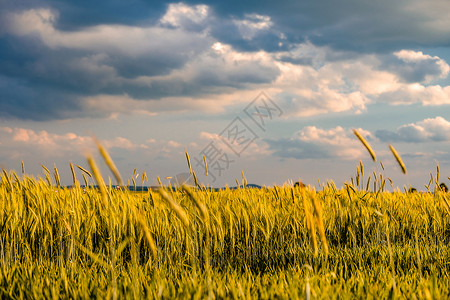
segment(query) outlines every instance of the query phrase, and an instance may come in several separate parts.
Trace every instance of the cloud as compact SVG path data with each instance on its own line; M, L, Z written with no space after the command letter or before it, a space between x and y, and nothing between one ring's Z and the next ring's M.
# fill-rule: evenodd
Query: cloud
M80 136L73 133L59 134L51 133L44 130L40 131L36 131L32 129L24 128L18 128L0 127L0 134L1 140L7 144L9 150L17 150L10 153L18 151L15 155L25 155L28 153L33 153L37 156L41 155L47 157L61 157L70 153L82 153L93 146L92 139L87 136Z
M181 143L180 145L178 142L170 140L171 141L168 141L167 145L170 147L174 148L178 148L181 147Z
M444 78L446 78L450 70L449 66L445 61L438 57L424 54L420 51L405 50L404 49L393 53L393 57L384 63L384 67L388 70L398 75L400 79L408 83L413 83L418 82L429 83L434 80Z
M291 52L282 52L276 56L282 61L276 62L282 72L273 85L279 89L277 97L281 98L288 115L293 116L306 116L334 112L352 111L356 113L364 112L369 104L380 102L392 105L406 105L417 103L424 105L445 105L450 103L449 86L427 84L435 80L444 78L448 75L449 67L447 63L438 57L424 54L416 51L402 50L389 55L361 54L354 53L352 58L348 56L352 53L337 52L334 56L330 54L333 50L328 47L319 47L307 42ZM418 81L408 82L413 79Z
M412 123L401 126L394 131L384 130L378 130L375 134L378 139L385 142L403 142L414 143L437 142L446 142L450 141L450 122L444 118L439 116L438 117L425 119L416 123Z
M91 10L69 2L67 6L43 1L26 9L8 4L1 15L0 64L1 118L13 118L39 120L64 119L88 117L117 117L119 113L153 115L163 112L206 111L212 113L223 112L236 95L256 91L267 90L278 99L286 112L286 117L310 116L332 112L363 113L371 103L441 105L450 104L449 86L437 85L434 81L445 79L450 69L447 63L441 58L405 47L413 45L413 40L380 50L375 47L369 52L360 48L363 42L389 44L392 30L411 34L410 28L392 17L398 15L413 26L429 28L438 22L445 23L442 12L413 2L406 11L404 6L386 3L393 11L377 3L372 5L373 13L368 15L364 4L325 9L316 5L285 1L283 6L268 3L230 7L217 3L157 3L148 16L135 12L138 21L110 12L113 3L105 9L112 15L82 24L79 11L71 13L68 7L75 7L92 17L100 13L94 4L87 5ZM387 21L400 26L387 28L385 22L374 28L367 27L368 35L357 42L362 27L355 26L370 24L386 12ZM422 16L422 23L406 16ZM137 1L136 7L149 5ZM440 21L429 19L434 13ZM447 30L441 29L441 39ZM418 41L422 37L418 30Z
M0 127L0 138L7 144L9 149L19 149L28 151L48 157L56 156L61 157L65 155L73 154L84 155L87 151L92 152L96 152L94 143L91 137L79 135L71 132L63 134L52 133L45 130L37 131L32 129L16 127L15 128L5 127ZM145 149L149 147L145 144L139 145L134 143L126 138L118 136L112 139L102 139L101 142L107 149L116 149L135 150L139 148Z
M429 86L424 86L417 83L407 84L399 86L398 89L383 93L378 96L378 101L387 103L395 105L401 105L417 103L421 103L426 106L431 106L446 105L450 104L450 86L445 86L443 87L439 85Z
M103 140L102 143L106 148L118 148L130 150L134 150L138 148L142 148L146 149L149 147L144 144L140 145L139 145L132 142L128 139L123 137L115 137L115 138L108 140Z
M225 134L220 135L220 134L202 131L199 135L200 139L204 141L200 146L203 148L198 148L199 152L199 156L201 159L203 154L208 155L207 153L211 154L211 149L216 149L220 154L224 153L229 156L230 159L236 159L240 157L244 157L248 160L256 159L257 157L266 156L270 154L270 152L266 143L262 142L257 138L247 145L243 151L239 153L238 157L234 151L234 150L242 148L237 139L232 142L227 137ZM206 154L202 152L205 150ZM209 143L212 143L212 147Z
M7 90L1 116L8 117L30 118L36 120L84 116L104 116L103 111L84 110L95 105L82 101L98 98L152 100L159 100L163 98L180 97L179 104L187 97L198 97L245 88L251 85L272 82L279 73L278 69L263 52L253 53L242 53L234 51L228 44L218 48L219 43L214 41L207 33L190 31L186 23L188 19L197 24L208 17L208 7L203 5L189 6L182 4L170 4L166 13L157 24L150 26L139 26L104 24L87 27L72 31L64 31L57 28L58 12L51 9L32 9L8 13L5 18L8 19L6 30L11 41L0 55L0 61L5 62L4 75L0 74L0 88ZM45 96L37 110L27 110L39 95ZM21 45L19 53L15 50Z
M319 128L315 126L307 126L293 135L291 138L276 139L266 139L265 141L269 144L269 148L273 153L273 155L283 158L310 159L338 158L347 160L361 158L364 154L364 150L354 136L351 130L345 129L339 126L327 130ZM373 139L372 133L360 128L358 130L363 136L369 140Z
M26 36L38 38L43 44L51 49L62 49L66 48L84 51L106 52L110 55L123 55L127 57L134 58L141 56L156 56L160 59L164 54L169 58L176 58L171 56L185 57L191 52L207 47L208 43L200 33L188 32L181 28L175 29L153 26L144 27L123 25L100 25L88 27L78 31L63 31L59 30L54 26L58 17L56 12L48 9L32 9L17 13L11 13L7 16L8 20L8 33L17 36Z
M244 19L240 20L235 20L233 21L236 25L243 39L248 40L252 39L260 32L269 29L273 24L271 21L270 16L254 14L246 14Z
M272 23L271 29L284 34L286 45L309 41L319 45L330 45L335 49L349 49L368 52L377 51L381 52L392 51L399 48L415 48L419 46L427 47L447 45L450 25L448 18L450 9L446 0L436 0L431 3L424 3L420 0L407 1L403 0L393 2L384 0L373 3L356 3L348 1L336 5L333 1L327 0L316 3L287 0L275 2L254 3L252 2L244 3L234 0L225 2L209 1L202 2L189 0L177 3L167 3L167 1L133 1L133 6L122 3L100 0L93 3L80 3L72 0L61 3L42 0L25 4L6 0L1 4L4 11L20 10L26 7L51 7L59 12L58 26L73 31L82 27L104 24L116 24L135 25L145 23L155 24L163 20L172 25L188 27L205 21L205 10L209 18L213 16L219 22L211 24L213 36L217 39L229 43L234 47L242 49L249 46L255 46L255 40L244 40L231 20L248 20L259 23L248 16L269 16ZM259 40L259 49L270 50L277 41L272 44ZM240 34L226 41L220 38L228 34ZM270 31L263 34L271 35Z
M198 27L194 25L202 25L206 21L209 14L209 7L206 5L200 5L190 6L181 2L179 3L173 3L169 4L166 13L162 17L159 22L164 25L168 25L176 27L189 28Z
M286 111L288 116L308 116L333 112L351 111L357 113L365 111L368 104L372 102L370 95L371 91L367 89L367 85L364 80L373 79L375 74L380 71L375 70L377 61L371 56L360 55L357 60L345 57L332 61L327 61L326 58L331 50L324 47L318 47L308 43L293 51L292 59L285 59L289 53L284 52L277 56L281 61L274 62L280 67L281 73L273 85L276 90L276 97L281 99L281 104ZM381 75L379 79L386 80Z
M448 18L450 8L445 0L439 0L428 3L419 0L407 1L394 1L382 0L375 3L346 1L336 5L335 1L328 0L319 2L297 1L288 0L275 2L259 2L256 6L252 1L245 4L240 1L234 0L225 2L213 2L209 3L215 13L222 18L233 16L241 18L246 14L268 15L274 24L274 28L284 34L287 38L285 42L289 44L300 43L308 40L317 45L329 45L335 49L352 50L367 52L380 52L393 51L399 48L415 48L415 46L427 47L448 45L448 40L450 29ZM236 40L236 43L243 43Z

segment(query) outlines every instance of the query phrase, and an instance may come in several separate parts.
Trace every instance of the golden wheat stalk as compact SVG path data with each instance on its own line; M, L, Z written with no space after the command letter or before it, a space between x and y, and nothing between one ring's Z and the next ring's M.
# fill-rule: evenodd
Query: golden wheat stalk
M195 185L199 188L201 187L199 182L195 173L195 171L192 171L192 173L194 180Z
M241 170L241 173L243 181L243 187L245 188L247 185L247 181L245 176L243 170Z
M364 175L364 168L363 163L360 159L360 167L361 177L365 176Z
M119 186L123 186L124 184L121 176L117 168L112 159L107 151L100 142L95 136L92 136L92 137L96 144L99 151L105 162L115 177L117 182Z
M157 259L157 248L154 239L153 239L149 229L145 220L138 212L137 219L137 220L141 226L144 233L145 238L150 249L150 251L152 255L155 260Z
M209 272L210 261L209 256L210 234L210 230L208 225L209 223L209 214L207 209L204 203L195 196L191 188L184 184L183 183L182 188L182 189L194 203L197 207L197 208L200 212L201 219L203 223L206 237L204 242L203 257L204 255L205 267L208 272Z
M189 169L189 171L192 175L192 169L190 160L189 155L186 149L185 148L185 153Z
M74 186L77 186L78 184L78 183L74 169L73 164L74 163L70 162L70 167L73 179Z
M144 186L144 182L147 181L148 183L148 180L147 175L145 171L143 171L142 176L142 183Z
M361 142L365 147L371 156L374 162L376 162L376 156L370 145L367 142L362 135L360 135L358 131L355 129L353 129L353 132L355 135Z
M4 169L2 169L4 175L4 179L6 180L8 186L10 187L11 191L13 190L13 186L10 178L8 172Z
M41 165L45 172L44 171L46 179L48 184L48 186L52 186L51 180L50 178L50 174L51 174L48 168L46 168L42 163Z
M12 173L12 174L17 184L18 182L20 186L20 180L15 172Z
M208 172L207 161L205 155L203 155L204 164L205 168L205 176L208 176Z
M436 181L437 185L439 185L440 171L439 164L437 164L436 169Z
M25 168L23 160L21 161L22 169L22 174L25 174Z
M191 200L193 200L194 203L197 207L200 212L201 217L204 222L208 222L207 221L209 218L209 214L207 209L205 205L193 194L192 189L187 186L188 185L183 184L182 187L183 191L185 191Z
M55 163L54 168L55 174L54 172L55 181L57 185L58 189L60 186L60 178L59 173L57 169L56 165Z
M49 174L51 173L47 167L45 167L42 163L41 165L42 167L45 171L46 172Z
M408 173L407 172L406 168L400 156L393 146L391 145L389 145L389 147L391 151L395 158L396 158L397 162L401 168L401 169L403 173L404 174Z
M79 165L76 166L81 170L81 171L85 173L90 177L92 178L92 174L87 170Z
M94 261L105 269L109 269L112 267L99 256L101 255L96 254L84 246L83 244L76 242L76 244L79 249L86 254Z
M326 257L328 257L329 251L324 228L323 221L322 209L320 204L315 195L313 194L312 200L313 200L314 211L318 228L320 238L324 248L324 252Z
M396 288L395 273L395 266L393 258L393 253L390 241L390 234L387 217L386 214L384 218L386 229L385 227L386 232L386 236L388 247L390 262L391 272L393 285L394 293Z
M88 178L87 178L85 173L82 173L83 178L84 180L85 186L87 189L88 185Z
M371 177L370 174L367 180L366 191L369 191L370 187L370 183Z
M102 198L103 203L106 205L107 203L107 193L105 184L102 176L93 158L90 155L87 157L88 163L92 171L94 177L99 187Z
M180 220L187 229L189 229L189 220L183 208L176 202L172 198L164 189L159 189L158 191L161 196L175 213Z
M359 166L357 166L357 170L356 181L356 186L359 187L360 185L360 180L361 178Z
M312 215L308 206L306 198L305 189L303 188L302 187L301 191L304 209L305 211L305 216L308 230L309 230L311 237L311 238L313 245L313 255L315 258L318 257L318 249L315 228Z

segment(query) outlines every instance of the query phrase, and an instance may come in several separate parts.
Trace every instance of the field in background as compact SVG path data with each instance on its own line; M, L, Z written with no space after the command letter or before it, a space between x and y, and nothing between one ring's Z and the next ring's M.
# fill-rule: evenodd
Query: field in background
M0 187L0 298L113 298L218 298L385 298L400 297L410 299L448 298L450 294L450 197L432 181L427 193L385 192L386 181L381 174L364 175L363 165L358 166L357 175L339 189L329 182L319 191L307 188L285 186L259 189L243 188L214 191L202 187L178 189L163 187L159 191L133 192L107 186L96 172L95 162L90 161L92 174L97 179L98 187L80 187L74 174L75 188L58 188L58 174L55 168L55 185L50 179L50 171L46 172L46 180L38 180L3 170ZM84 170L85 179L91 172Z

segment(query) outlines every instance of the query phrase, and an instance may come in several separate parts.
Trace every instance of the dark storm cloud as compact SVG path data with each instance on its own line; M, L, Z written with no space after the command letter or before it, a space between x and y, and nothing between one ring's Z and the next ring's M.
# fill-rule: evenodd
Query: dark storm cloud
M247 41L241 38L230 20L243 19L249 14L257 14L269 16L273 22L273 31L267 33L283 32L290 44L309 40L319 45L330 45L335 48L371 51L390 50L422 46L450 46L450 30L446 27L450 7L446 0L436 0L431 3L420 1L391 1L385 0L372 2L351 0L337 2L332 0L312 1L285 0L279 1L237 1L202 1L182 1L192 5L204 4L209 6L214 14L220 22L212 25L214 35L225 42L231 42L237 47L256 48L255 41ZM59 11L60 17L56 28L71 30L101 24L126 24L131 25L155 23L165 12L170 2L164 1L86 1L11 1L0 5L6 9L22 9L32 7L51 7ZM260 48L267 44L268 50L274 46L275 41L262 38Z
M164 97L191 96L201 95L213 91L224 91L228 88L243 89L253 84L271 83L280 72L276 66L268 66L256 61L240 62L229 68L231 60L222 64L210 58L211 45L216 41L231 45L233 50L252 52L263 50L270 53L281 51L287 53L306 40L315 45L325 45L334 51L329 51L325 60L340 60L341 56L331 57L332 53L354 54L361 52L390 52L409 47L450 45L450 23L446 21L450 8L445 1L437 1L427 6L418 1L380 1L374 2L344 1L337 4L333 1L187 1L176 4L164 1L86 1L37 1L1 1L0 6L0 74L2 81L0 88L0 116L41 120L93 114L83 111L82 97L101 95L128 95L136 99L156 100ZM395 67L391 69L407 82L422 81L429 76L439 77L443 71L433 59L410 64L392 57ZM202 9L193 5L206 5L208 14L199 20L191 18L183 9L189 8ZM314 58L286 54L279 59L299 64L314 64ZM19 14L31 9L40 10L29 20L30 14L12 25L11 13ZM161 19L172 9L179 9L176 22ZM139 81L144 76L147 80Z
M284 33L291 44L308 40L318 45L328 45L334 48L369 52L390 51L401 48L408 48L422 46L450 46L450 30L444 26L449 25L447 19L450 12L450 6L446 0L442 0L430 2L416 1L360 1L352 0L335 2L331 0L315 1L299 1L295 0L273 1L233 1L216 1L208 3L218 15L226 19L234 16L243 18L247 13L256 13L270 16L277 30ZM187 1L187 3L202 3L199 1Z
M47 110L49 119L83 115L82 97L101 95L128 95L135 99L157 100L164 97L195 96L228 88L244 88L250 84L266 83L274 80L279 74L278 67L262 65L257 61L251 59L238 62L232 58L227 58L231 50L227 50L223 57L211 49L214 39L201 32L186 31L181 25L188 23L185 18L176 11L157 25L151 26L122 26L116 25L96 26L73 31L59 30L57 24L61 18L61 14L52 9L18 11L3 17L9 21L1 40L0 61L3 67L0 73L6 82L22 82L13 90L1 94L2 117L13 117L42 120ZM28 106L32 106L33 101L43 101L43 105L28 111ZM194 20L190 23L200 25L206 20ZM27 95L33 96L35 100L26 100ZM190 9L188 6L174 9ZM96 114L89 111L84 114L89 115ZM187 73L181 72L184 68L188 69ZM189 26L196 30L195 26Z
M137 25L143 23L155 23L164 12L167 6L167 2L163 1L150 1L132 0L128 1L112 0L99 0L95 1L83 0L76 1L74 0L64 1L50 0L22 1L3 1L0 7L10 10L21 10L33 8L47 8L51 7L59 12L60 17L56 26L60 30L76 30L84 27L102 24L118 24Z
M230 68L220 63L221 57L211 58L208 53L214 40L203 32L208 20L190 20L183 15L184 11L178 12L166 19L161 17L171 9L166 3L153 23L146 19L142 19L144 24L139 26L111 25L116 23L125 24L134 24L139 22L118 18L114 13L110 14L109 19L92 17L97 9L90 10L87 17L78 12L92 8L92 3L84 7L67 3L63 5L50 2L45 4L27 7L8 5L9 10L2 12L0 21L3 25L0 34L0 61L2 65L0 72L4 82L0 102L2 110L1 117L14 117L40 120L44 118L46 110L48 119L59 118L66 116L77 116L83 113L80 97L93 96L102 94L119 95L126 94L137 99L156 99L172 96L190 96L201 95L210 90L228 88L244 88L249 84L269 82L275 79L279 72L276 67L258 66L258 62L241 63ZM181 70L189 62L197 65L186 75L181 74L170 77L164 77L174 71ZM43 105L34 107L32 101L42 101ZM132 80L140 77L146 77L145 82ZM93 18L96 22L85 22L83 18ZM119 7L113 3L107 7ZM136 14L136 19L140 18L141 14ZM181 5L178 9L187 9ZM209 63L201 63L206 59Z
M23 79L16 79L0 76L0 91L2 92L0 104L0 119L5 118L11 118L28 119L40 121L44 121L50 119L64 119L74 117L81 117L87 115L82 110L76 96L70 94L65 91L60 91L39 86L38 87L31 85Z

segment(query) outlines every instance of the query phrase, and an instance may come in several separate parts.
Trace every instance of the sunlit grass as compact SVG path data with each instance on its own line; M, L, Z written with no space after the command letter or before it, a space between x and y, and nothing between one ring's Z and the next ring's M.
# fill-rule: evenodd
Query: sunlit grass
M205 188L172 189L162 186L159 191L135 192L106 186L90 157L91 172L81 167L82 174L94 175L99 187L88 186L60 187L56 168L54 175L56 185L52 183L49 170L43 166L46 180L36 179L3 170L0 187L0 298L43 298L58 297L109 298L208 297L225 298L302 298L369 297L440 298L449 296L450 227L449 196L438 188L426 193L386 192L384 176L374 172L365 180L362 163L358 166L357 175L341 189L330 181L318 191L310 188L283 186L258 189L241 188L216 191ZM72 166L74 182L76 177Z

